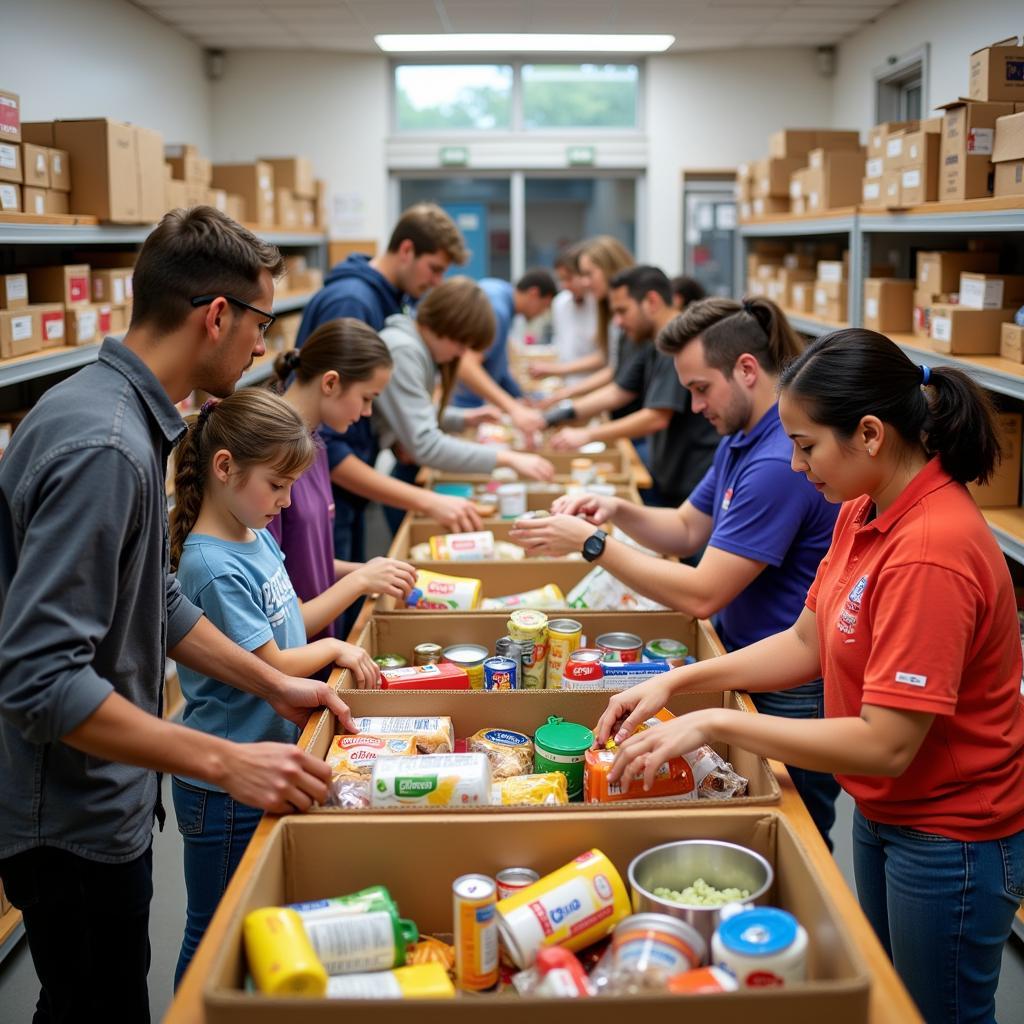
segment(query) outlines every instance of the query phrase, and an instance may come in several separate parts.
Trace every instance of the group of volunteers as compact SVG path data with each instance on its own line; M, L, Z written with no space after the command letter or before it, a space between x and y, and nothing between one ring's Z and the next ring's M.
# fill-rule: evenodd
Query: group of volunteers
M234 389L273 322L274 283L285 268L279 252L210 207L170 212L143 245L135 268L132 322L122 342L106 339L96 362L46 392L19 428L0 466L0 880L22 915L41 990L35 1020L147 1021L153 817L163 823L158 774L167 771L185 854L186 926L175 981L180 981L263 812L300 811L325 798L330 769L294 745L309 712L325 706L353 731L351 712L322 678L340 664L364 687L379 684L379 670L363 649L343 642L367 594L408 595L416 570L401 560L366 557L366 504L433 516L452 532L482 527L474 504L415 485L419 466L476 474L507 466L523 478L551 480L553 465L534 451L496 449L455 435L504 414L527 438L552 425L555 449L633 438L655 481L642 506L602 494L558 498L549 517L519 521L510 536L534 556L579 552L644 596L697 617L712 617L729 654L667 673L613 697L595 732L620 747L612 778L646 788L661 763L707 742L732 744L784 762L826 843L840 786L854 797L856 884L865 913L928 1021L991 1021L1003 943L1024 890L1024 713L1018 621L1010 572L964 484L989 476L1001 453L987 397L959 370L918 368L886 337L861 329L838 330L807 347L770 300L707 298L696 281L641 264L610 236L584 240L515 282L445 275L467 258L462 235L441 208L423 203L403 213L379 257L348 256L307 306L295 348L276 357L274 389ZM555 358L531 362L529 376L564 379L545 399L525 394L508 371L512 322L549 313ZM707 709L632 735L677 692L747 690L762 715ZM176 661L186 704L182 726L162 719L161 696L167 657ZM175 406L198 389L212 396L187 425ZM609 536L613 524L645 547L679 560L648 556ZM175 502L168 521L164 484L172 449ZM375 468L384 449L396 455L390 475Z

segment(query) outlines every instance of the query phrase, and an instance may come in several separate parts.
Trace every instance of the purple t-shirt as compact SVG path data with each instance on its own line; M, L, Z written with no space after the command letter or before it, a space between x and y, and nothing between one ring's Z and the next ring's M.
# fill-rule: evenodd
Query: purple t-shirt
M291 505L283 510L269 525L268 530L278 542L285 557L285 567L298 597L302 602L317 597L335 583L333 533L335 507L330 480L327 451L319 445L313 465L292 485ZM308 640L335 636L335 628L332 622L320 633Z

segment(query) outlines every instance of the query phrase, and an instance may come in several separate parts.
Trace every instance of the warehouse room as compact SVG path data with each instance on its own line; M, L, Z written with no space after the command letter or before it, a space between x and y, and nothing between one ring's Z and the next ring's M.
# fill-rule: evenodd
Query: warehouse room
M1009 0L295 0L5 0L0 5L0 898L0 1019L12 1024L86 1020L199 1024L328 1020L353 1011L386 1021L495 1019L793 1021L863 1024L1024 1022L1024 23Z

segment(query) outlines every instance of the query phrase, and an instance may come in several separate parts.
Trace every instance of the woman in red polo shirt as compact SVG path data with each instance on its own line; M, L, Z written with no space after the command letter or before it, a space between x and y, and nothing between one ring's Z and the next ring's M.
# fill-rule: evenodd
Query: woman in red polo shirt
M611 780L643 773L645 789L662 762L709 741L729 743L807 769L832 772L855 800L854 847L858 895L866 914L928 1022L992 1021L1002 950L1024 891L1024 702L1021 695L1022 656L1013 586L1004 558L964 483L989 476L1000 454L996 426L987 396L959 370L919 367L882 334L854 328L833 333L812 344L780 377L780 417L794 444L793 464L832 502L843 502L831 544L795 626L735 653L670 672L612 698L596 729L599 744L612 735L622 745ZM819 676L825 677L825 719L793 720L717 709L695 712L632 737L633 728L679 691L786 690Z

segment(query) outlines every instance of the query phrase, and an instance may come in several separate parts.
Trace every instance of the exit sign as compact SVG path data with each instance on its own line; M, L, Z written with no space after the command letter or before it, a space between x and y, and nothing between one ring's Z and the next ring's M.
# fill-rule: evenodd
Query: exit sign
M440 148L440 162L442 166L466 166L469 162L469 154L468 147L462 146L445 146Z
M595 163L596 155L596 150L594 146L585 145L567 146L567 163L571 166L590 166Z

